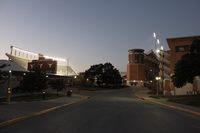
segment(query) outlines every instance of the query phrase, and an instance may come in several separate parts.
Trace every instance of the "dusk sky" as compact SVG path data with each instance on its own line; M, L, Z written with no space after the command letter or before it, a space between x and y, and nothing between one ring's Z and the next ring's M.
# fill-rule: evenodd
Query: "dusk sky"
M134 48L141 48L147 51L154 48L155 41L153 37L153 32L157 33L159 39L165 50L168 50L166 38L200 35L200 0L0 0L0 58L2 59L6 58L5 52L10 52L10 46L12 45L20 48L38 53L42 53L46 55L69 59L70 63L75 70L79 72L84 71L94 64L110 62L118 69L125 72L128 61L128 50Z

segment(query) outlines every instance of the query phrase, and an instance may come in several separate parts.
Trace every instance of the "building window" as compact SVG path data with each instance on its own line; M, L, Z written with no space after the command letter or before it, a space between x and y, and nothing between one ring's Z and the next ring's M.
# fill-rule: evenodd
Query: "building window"
M133 62L138 63L139 58L138 54L135 54L135 61Z
M133 62L138 63L144 63L144 55L142 54L135 54L135 61Z
M188 46L190 45L184 45L182 46L176 46L175 49L176 47L176 52L189 52L190 47Z

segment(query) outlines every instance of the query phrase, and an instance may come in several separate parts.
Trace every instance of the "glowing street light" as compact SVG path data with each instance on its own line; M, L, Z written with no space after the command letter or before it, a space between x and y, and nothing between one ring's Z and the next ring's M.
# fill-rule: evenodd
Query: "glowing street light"
M160 41L157 36L155 32L154 31L153 36L155 39L155 47L154 51L157 57L158 57L159 65L159 74L160 78L158 77L156 78L157 82L159 80L161 80L161 87L163 91L163 82L164 72L163 74L164 68L163 64L164 60L164 51L162 50L164 50L163 46L160 45ZM158 96L158 92L157 90L157 94Z
M160 48L161 49L156 49L156 52L158 56L159 64L159 74L160 72L159 76L160 74L160 79L157 80L161 80L161 86L162 92L164 88L163 85L164 71L164 63L163 65L164 59L164 50L163 52L164 49L162 45Z
M159 80L162 78L160 76L156 76L157 86L157 97L159 93Z
M161 77L157 76L156 79L157 81L161 79Z
M11 87L12 73L12 71L11 70L7 71L9 72L8 78L8 82L7 95L7 102L10 103L11 99L12 88Z
M156 52L158 55L160 53L160 49L157 49Z

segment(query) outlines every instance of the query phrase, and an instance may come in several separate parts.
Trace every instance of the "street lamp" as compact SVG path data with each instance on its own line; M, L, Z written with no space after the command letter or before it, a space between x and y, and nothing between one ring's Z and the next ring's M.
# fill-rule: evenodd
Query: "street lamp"
M157 97L159 94L159 81L161 78L162 77L156 76L157 86Z
M12 73L11 69L10 71L9 69L8 82L7 95L7 102L10 103L11 99L12 88L11 87Z
M161 78L161 87L163 93L164 88L163 90L164 87L163 86L164 72L164 57L163 46L161 46L160 49L157 49L156 52L158 54L159 64L159 75Z
M161 78L161 85L162 93L164 89L163 85L164 73L164 63L163 65L164 61L164 50L163 46L160 45L160 41L157 36L155 32L153 33L153 37L154 37L156 41L155 46L155 52L158 58L159 64L159 75Z

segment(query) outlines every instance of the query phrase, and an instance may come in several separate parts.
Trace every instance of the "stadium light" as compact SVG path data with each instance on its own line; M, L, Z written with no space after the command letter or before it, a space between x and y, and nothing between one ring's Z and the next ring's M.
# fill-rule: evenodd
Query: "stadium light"
M47 55L43 56L48 59L56 60L57 61L66 62L66 59L60 58L49 56L45 56Z
M156 40L156 33L154 31L153 36Z
M38 54L34 53L29 51L23 50L19 48L12 46L13 49L23 53L30 54L36 56L38 56Z

